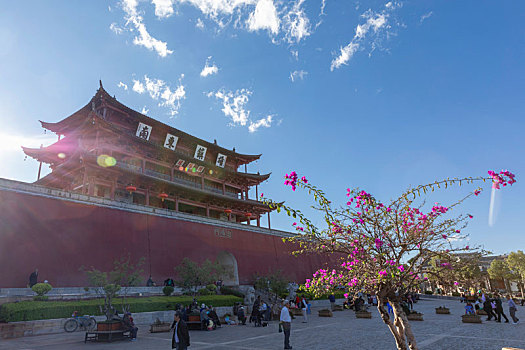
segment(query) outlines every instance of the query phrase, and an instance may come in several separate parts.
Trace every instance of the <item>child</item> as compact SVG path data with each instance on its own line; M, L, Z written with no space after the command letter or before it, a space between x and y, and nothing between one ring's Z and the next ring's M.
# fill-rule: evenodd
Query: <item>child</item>
M465 314L468 315L474 315L475 313L474 308L471 302L467 302L466 306L465 307Z

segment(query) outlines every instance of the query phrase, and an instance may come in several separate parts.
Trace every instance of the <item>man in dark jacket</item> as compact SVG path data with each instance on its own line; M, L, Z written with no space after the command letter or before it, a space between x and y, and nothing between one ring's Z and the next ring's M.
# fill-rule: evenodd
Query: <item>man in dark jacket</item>
M29 288L30 288L36 284L37 284L38 274L38 269L36 269L30 274L29 281Z
M483 304L483 310L487 313L488 319L487 317L487 321L490 321L493 317L496 321L497 320L497 316L493 313L491 303L490 297L489 299L488 296Z
M496 306L497 322L501 322L501 317L502 315L505 319L505 322L508 323L509 321L503 310L502 303L500 296L497 294L496 294L494 299Z
M171 327L174 329L172 340L172 349L182 350L186 350L190 345L190 339L187 325L182 319L180 311L176 310L174 316L174 321Z

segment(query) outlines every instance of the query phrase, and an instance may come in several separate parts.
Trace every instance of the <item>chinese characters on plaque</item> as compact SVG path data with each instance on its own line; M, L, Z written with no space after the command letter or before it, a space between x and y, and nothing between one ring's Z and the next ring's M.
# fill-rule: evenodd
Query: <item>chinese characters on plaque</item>
M202 173L203 172L205 167L203 166L198 166L197 171L198 173Z
M178 137L168 133L165 140L164 147L169 149L171 150L175 150L178 139Z
M224 168L226 162L227 156L220 153L219 152L217 158L216 162L216 166L218 166L222 168Z
M204 161L207 149L207 148L203 146L197 145L197 146L194 157L195 158L199 160Z
M181 159L180 159L176 162L176 166L179 167L183 166L183 165L185 161Z
M148 125L141 123L140 122L136 132L136 136L141 138L148 141L151 133L152 127Z

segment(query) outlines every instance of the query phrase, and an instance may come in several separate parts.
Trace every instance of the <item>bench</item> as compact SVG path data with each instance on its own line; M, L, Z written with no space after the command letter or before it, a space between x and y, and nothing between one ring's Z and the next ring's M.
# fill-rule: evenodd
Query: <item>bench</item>
M188 316L188 320L186 323L188 327L189 330L202 330L204 329L203 324L201 321L200 315L190 315Z
M121 329L120 330L116 330L94 331L87 331L85 337L85 343L88 341L102 341L111 342L114 340L121 340L130 338L130 330L125 330Z

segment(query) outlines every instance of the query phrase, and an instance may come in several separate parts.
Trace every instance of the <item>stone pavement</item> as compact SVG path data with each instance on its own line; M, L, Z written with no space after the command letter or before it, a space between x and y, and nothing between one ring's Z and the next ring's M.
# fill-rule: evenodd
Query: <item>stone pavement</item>
M505 346L525 349L525 307L518 306L517 316L521 318L523 322L517 325L484 321L482 324L462 324L460 315L464 313L463 304L449 300L422 300L415 305L416 310L424 313L424 322L411 321L420 349L445 350L455 349L468 350L500 350ZM388 329L382 322L376 309L372 309L373 319L356 319L353 311L334 312L333 318L321 318L317 316L317 309L314 309L307 324L301 323L302 318L296 318L292 325L291 344L294 349L321 350L356 349L360 350L395 349L393 338ZM0 350L9 349L37 349L60 350L71 349L94 350L167 349L171 349L171 333L149 334L147 325L139 325L139 336L136 342L123 341L111 343L83 343L84 333L46 335L4 340L0 341ZM237 326L226 326L213 332L201 331L190 331L191 344L190 350L213 349L224 350L229 349L262 350L283 349L283 334L277 331L277 322L272 322L269 327ZM435 315L434 307L445 305L451 309L451 315ZM507 314L506 302L504 307Z

